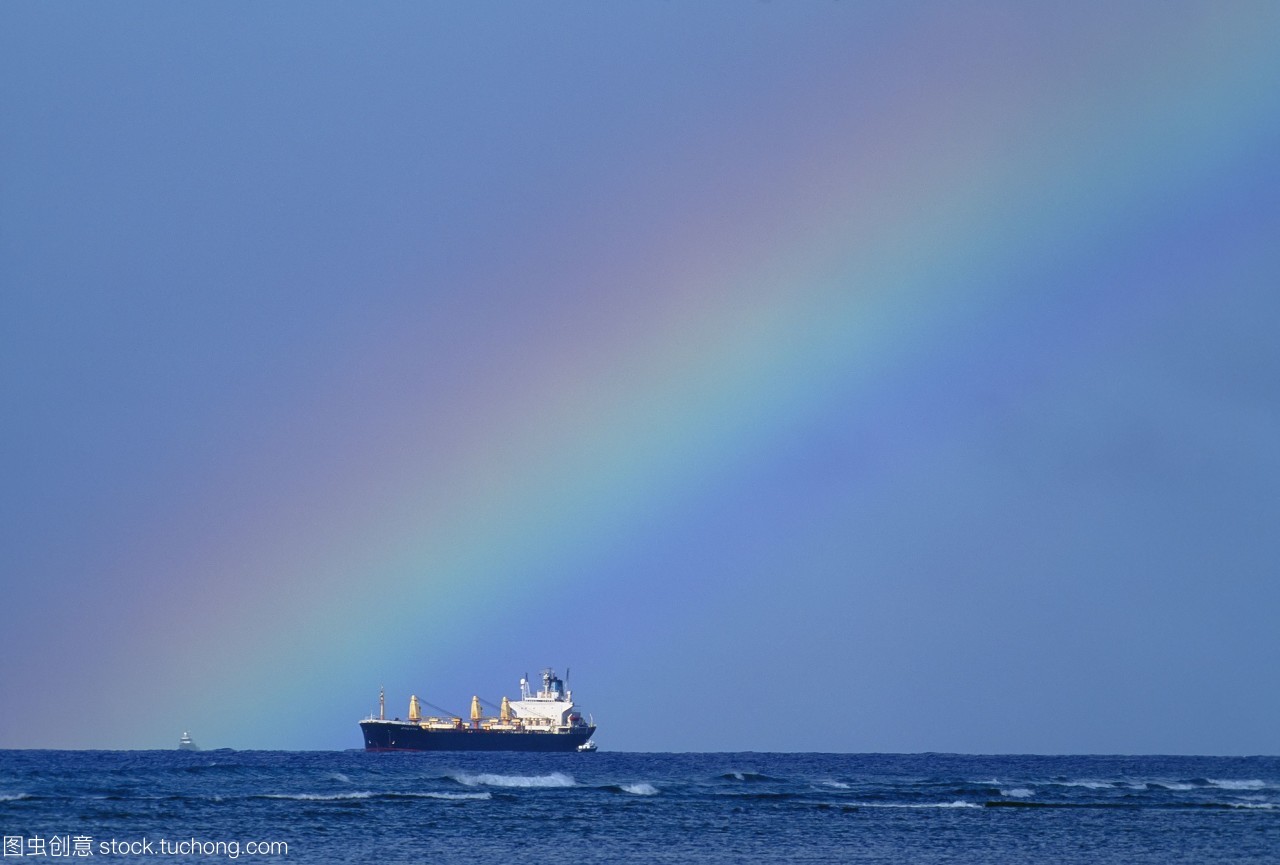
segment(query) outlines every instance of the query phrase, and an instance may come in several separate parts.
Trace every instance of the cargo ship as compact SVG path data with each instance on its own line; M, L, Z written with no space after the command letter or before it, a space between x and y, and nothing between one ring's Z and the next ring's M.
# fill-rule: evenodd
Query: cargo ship
M503 697L496 716L485 717L479 696L472 696L469 722L448 713L440 717L423 717L421 701L416 694L410 697L407 720L385 718L385 694L380 691L378 717L371 716L359 722L367 751L499 751L566 752L595 750L585 747L597 728L574 707L571 693L553 669L542 670L542 688L533 693L527 676L520 679L521 698L515 702Z

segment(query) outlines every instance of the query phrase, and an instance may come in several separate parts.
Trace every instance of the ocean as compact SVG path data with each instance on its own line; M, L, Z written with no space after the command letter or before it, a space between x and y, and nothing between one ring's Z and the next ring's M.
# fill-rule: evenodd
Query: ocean
M972 863L1280 863L1280 757L1013 756L718 753L714 754L500 754L229 751L0 751L0 824L7 861L171 861L496 863L734 863L767 862Z

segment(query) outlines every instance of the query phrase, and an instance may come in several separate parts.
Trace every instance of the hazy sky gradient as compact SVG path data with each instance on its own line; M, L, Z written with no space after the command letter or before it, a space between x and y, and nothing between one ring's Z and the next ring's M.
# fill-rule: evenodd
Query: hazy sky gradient
M571 683L609 749L1277 754L1280 582L1280 8L1274 3L566 3L458 4L3 4L0 18L0 747L171 748L185 727L207 748L351 748L382 684L397 713L411 694L460 710L474 693L494 702L543 665L571 666Z

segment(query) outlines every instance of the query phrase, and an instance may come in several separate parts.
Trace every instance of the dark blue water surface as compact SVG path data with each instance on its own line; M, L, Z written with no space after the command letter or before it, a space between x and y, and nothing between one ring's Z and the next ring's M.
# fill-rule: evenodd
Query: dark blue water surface
M337 752L156 752L0 751L0 828L10 853L21 848L27 858L0 861L124 861L129 860L307 862L692 862L1063 863L1280 862L1280 758L763 754L440 754ZM287 844L287 853L251 855L249 842ZM33 851L68 853L88 848L94 856L30 857Z

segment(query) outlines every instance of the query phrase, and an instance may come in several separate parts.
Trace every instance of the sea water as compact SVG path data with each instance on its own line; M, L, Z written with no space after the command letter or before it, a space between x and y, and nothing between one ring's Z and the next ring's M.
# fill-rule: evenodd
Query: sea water
M9 861L334 862L484 863L489 862L662 863L817 862L934 863L1280 863L1280 758L768 754L502 754L226 751L198 752L0 751L0 827Z

